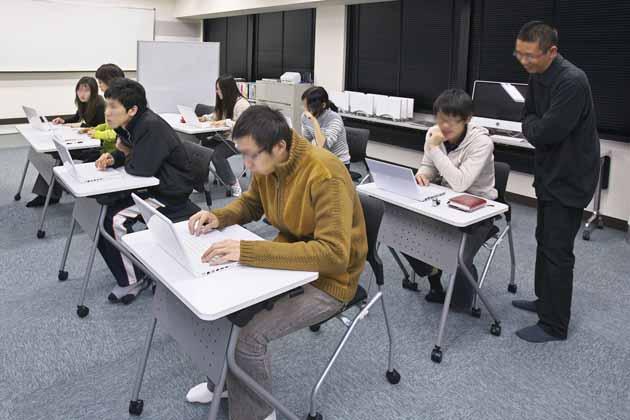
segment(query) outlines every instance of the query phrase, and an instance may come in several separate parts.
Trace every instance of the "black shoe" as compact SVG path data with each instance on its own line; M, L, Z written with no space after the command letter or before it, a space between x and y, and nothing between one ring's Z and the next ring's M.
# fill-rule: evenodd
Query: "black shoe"
M45 196L37 195L33 200L29 201L26 205L27 208L30 208L43 207L45 203ZM51 198L49 201L49 205L53 205L58 203L60 199L58 198Z
M527 311L537 313L537 300L530 301L526 300L512 300L512 305L517 308Z
M432 303L444 303L446 293L442 290L437 290L431 289L427 295L425 296L425 300Z
M32 208L43 207L45 203L45 197L43 196L38 195L33 200L29 201L26 205L27 208ZM49 201L49 205L53 205L58 203L61 200L58 198L51 198Z
M525 341L533 343L543 343L553 341L561 341L566 340L566 337L560 337L552 335L545 331L539 324L536 324L531 326L523 328L517 331L516 334L518 337Z

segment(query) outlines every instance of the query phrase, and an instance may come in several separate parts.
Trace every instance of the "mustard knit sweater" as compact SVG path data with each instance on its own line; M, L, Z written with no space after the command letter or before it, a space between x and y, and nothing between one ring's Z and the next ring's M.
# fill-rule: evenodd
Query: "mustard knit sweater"
M220 227L236 224L243 224L260 219L264 215L280 232L273 241L240 241L240 263L247 265L265 268L312 271L319 272L319 278L313 285L341 301L347 302L354 296L367 254L367 240L363 212L358 196L347 169L338 158L326 150L314 147L294 131L288 161L282 164L270 175L254 175L248 191L225 207L213 211L219 220Z

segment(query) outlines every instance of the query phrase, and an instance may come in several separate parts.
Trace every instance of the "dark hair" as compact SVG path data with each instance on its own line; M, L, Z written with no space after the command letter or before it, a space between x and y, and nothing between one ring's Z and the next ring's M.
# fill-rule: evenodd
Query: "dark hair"
M113 99L118 101L128 110L134 106L138 106L138 111L144 111L147 107L146 93L144 87L136 81L124 78L120 78L112 81L104 95L108 99Z
M558 46L559 39L557 30L551 26L541 21L530 21L522 26L518 34L517 38L522 41L527 42L537 42L541 50L546 53L552 46Z
M457 116L463 119L467 119L473 115L473 103L471 97L463 89L448 89L441 93L434 102L433 107L433 112L435 116L438 112L451 116Z
M292 132L284 116L280 111L274 110L267 106L261 105L254 105L245 110L238 119L232 130L232 138L236 140L247 136L251 136L259 147L268 152L271 152L273 146L283 140L286 142L288 151L290 150L292 137Z
M80 78L75 87L75 102L78 112L79 118L84 120L87 124L95 118L98 105L103 103L103 99L99 96L97 82L93 77L86 76L81 78ZM79 98L77 92L80 86L87 86L90 90L90 97L88 101L84 103Z
M316 117L317 117L328 108L335 112L338 112L338 108L329 98L327 91L322 87L316 86L312 86L303 92L301 99L306 100L306 104L309 111Z
M101 65L96 71L95 78L108 85L114 80L120 78L124 78L125 75L122 69L118 66L111 63Z
M232 75L222 75L215 81L215 87L218 84L224 99L221 99L217 94L215 102L215 115L217 120L232 119L234 107L239 98L243 97L238 88Z

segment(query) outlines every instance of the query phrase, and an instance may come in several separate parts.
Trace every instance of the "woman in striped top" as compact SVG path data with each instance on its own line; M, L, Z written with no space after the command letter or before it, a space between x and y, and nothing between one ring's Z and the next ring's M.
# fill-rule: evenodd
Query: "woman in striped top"
M334 103L330 101L326 90L322 87L313 86L305 91L302 96L304 108L304 112L301 120L303 137L311 141L311 143L317 147L322 147L328 150L335 155L349 168L350 162L350 158L349 149L346 137L346 132L342 118L337 112L338 110Z

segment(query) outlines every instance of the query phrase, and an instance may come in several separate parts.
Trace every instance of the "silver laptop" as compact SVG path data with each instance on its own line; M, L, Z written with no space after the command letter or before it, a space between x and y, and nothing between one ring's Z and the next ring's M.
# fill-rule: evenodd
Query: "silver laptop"
M200 122L198 118L193 109L193 108L181 105L177 105L179 113L183 116L185 121L185 125L199 128L203 127L207 127L211 124L205 123Z
M212 244L229 238L220 231L216 230L201 236L195 236L189 233L187 223L179 223L175 224L169 219L134 193L132 193L132 197L148 227L160 247L192 274L196 277L203 277L215 272L235 266L236 262L214 265L202 262L201 257Z
M73 175L80 183L84 183L93 182L120 177L123 175L120 172L111 168L104 170L100 170L96 168L95 164L79 165L75 164L69 151L63 139L56 133L53 136L53 142L61 159L63 164Z
M45 116L40 116L38 112L33 108L25 106L22 106L24 112L26 116L29 123L32 127L41 131L52 131L52 124L47 120Z
M370 159L365 160L375 184L380 189L419 201L426 201L439 196L444 195L444 190L433 186L419 186L416 181L414 173L411 169Z

